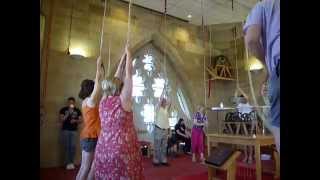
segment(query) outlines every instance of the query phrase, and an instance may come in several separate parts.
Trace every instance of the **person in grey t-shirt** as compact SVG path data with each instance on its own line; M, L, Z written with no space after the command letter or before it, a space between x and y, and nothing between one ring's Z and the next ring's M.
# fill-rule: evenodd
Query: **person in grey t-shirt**
M266 80L269 79L269 88L270 114L270 123L271 127L270 129L274 136L278 152L280 153L280 0L263 0L255 5L255 6L250 13L243 28L245 36L245 42L248 49L250 53L266 65L268 71L267 75Z

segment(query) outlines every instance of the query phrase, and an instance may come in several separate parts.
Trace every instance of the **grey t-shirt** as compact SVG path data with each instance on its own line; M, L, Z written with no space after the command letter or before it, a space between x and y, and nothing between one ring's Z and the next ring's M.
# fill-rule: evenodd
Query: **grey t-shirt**
M261 41L265 52L265 59L268 71L271 73L274 71L277 65L280 60L280 0L263 0L255 5L255 6L252 10L247 18L246 23L243 28L245 35L247 30L251 25L261 25L262 32L262 37Z

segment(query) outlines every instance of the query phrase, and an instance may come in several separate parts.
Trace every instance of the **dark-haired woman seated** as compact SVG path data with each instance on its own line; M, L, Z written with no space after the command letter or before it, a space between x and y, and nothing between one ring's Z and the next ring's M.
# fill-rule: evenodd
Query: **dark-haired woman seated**
M184 142L185 144L185 145L183 149L184 153L187 154L191 154L190 151L191 145L191 141L190 134L187 133L185 123L184 124L184 119L180 118L178 122L175 126L175 128L176 138L177 142Z

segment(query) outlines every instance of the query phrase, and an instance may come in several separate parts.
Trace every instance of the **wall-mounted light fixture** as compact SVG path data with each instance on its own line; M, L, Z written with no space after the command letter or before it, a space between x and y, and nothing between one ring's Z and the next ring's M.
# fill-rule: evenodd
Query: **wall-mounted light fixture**
M72 59L80 60L86 57L85 54L86 56L86 54L83 48L77 47L75 48L71 48L69 49L70 57L74 58Z

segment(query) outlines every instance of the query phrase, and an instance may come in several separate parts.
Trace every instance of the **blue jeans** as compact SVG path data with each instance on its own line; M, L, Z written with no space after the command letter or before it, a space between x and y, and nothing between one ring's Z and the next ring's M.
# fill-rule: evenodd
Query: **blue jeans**
M279 59L276 69L270 74L269 85L269 93L270 109L270 113L271 125L280 128L280 61Z
M65 155L65 163L68 164L73 163L74 161L76 149L76 131L63 130L62 133L62 141L64 145Z
M156 163L167 163L167 154L168 136L168 132L167 130L163 130L156 127L154 127L154 149L153 162Z

